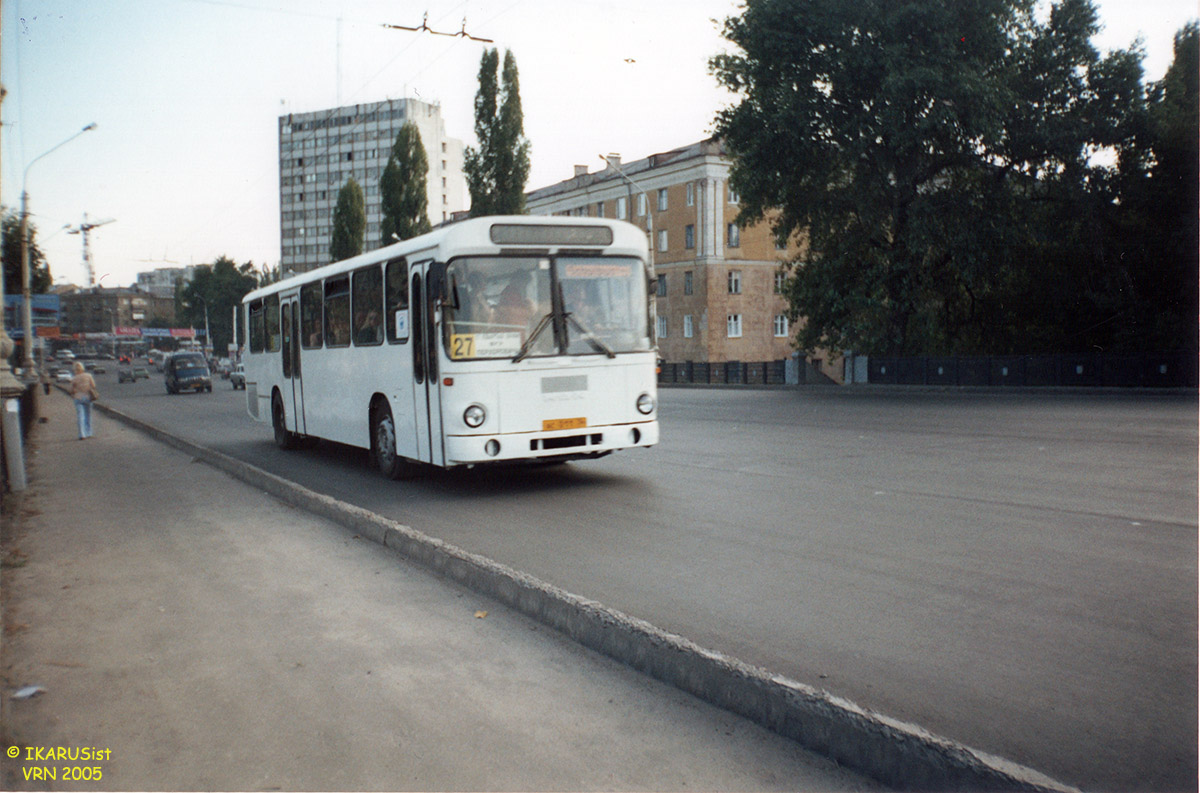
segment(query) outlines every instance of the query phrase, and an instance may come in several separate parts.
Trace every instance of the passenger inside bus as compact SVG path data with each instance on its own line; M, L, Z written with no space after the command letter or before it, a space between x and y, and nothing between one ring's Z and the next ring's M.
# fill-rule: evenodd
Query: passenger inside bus
M374 344L379 343L383 340L381 319L377 311L371 310L366 313L356 332L355 340L357 344Z
M482 274L476 271L471 273L467 278L467 297L465 304L464 318L469 326L467 330L474 332L480 332L493 322L493 311L487 300L485 283Z
M516 272L500 294L493 318L495 323L499 325L507 326L507 329L524 331L535 317L535 305L526 297L529 280L528 272Z
M564 299L565 304L564 308L572 317L589 331L593 331L597 328L600 317L596 307L589 299L586 284L577 279L565 280Z
M330 313L327 317L327 342L329 346L345 346L349 344L350 340L350 335L349 324L343 314L345 308L340 306L344 310L334 313Z

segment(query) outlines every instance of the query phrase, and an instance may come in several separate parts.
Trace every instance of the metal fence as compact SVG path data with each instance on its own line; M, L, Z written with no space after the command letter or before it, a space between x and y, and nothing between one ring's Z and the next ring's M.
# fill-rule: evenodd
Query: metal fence
M1175 352L1159 354L1106 353L961 357L869 357L867 364L867 382L874 384L909 385L1064 387L1196 387L1198 371L1197 358L1195 353Z
M741 384L745 385L758 384L784 384L786 380L786 360L751 362L730 361L726 362L697 362L661 363L658 376L658 383Z

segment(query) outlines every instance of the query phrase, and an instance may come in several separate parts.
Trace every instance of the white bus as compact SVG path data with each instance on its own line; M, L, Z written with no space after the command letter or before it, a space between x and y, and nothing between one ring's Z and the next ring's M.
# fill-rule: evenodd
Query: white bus
M252 418L273 424L276 444L287 449L304 437L321 438L370 450L376 467L392 478L411 475L423 464L446 467L524 460L554 461L598 457L620 449L652 446L659 440L651 270L644 231L621 221L567 217L500 216L467 220L424 235L299 275L249 293L243 303L249 334L245 364L247 409Z

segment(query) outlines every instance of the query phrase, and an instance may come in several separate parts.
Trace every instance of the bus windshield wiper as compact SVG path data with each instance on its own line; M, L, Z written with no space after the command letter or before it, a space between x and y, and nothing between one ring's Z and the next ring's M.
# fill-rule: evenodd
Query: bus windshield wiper
M578 320L574 317L573 312L566 312L565 316L568 322L572 324L582 335L584 339L590 343L597 351L605 353L608 358L615 358L615 352L591 330L587 328Z
M513 364L519 362L529 354L533 344L550 323L552 316L552 312L543 316L540 320L538 324L521 347L516 355L512 360Z

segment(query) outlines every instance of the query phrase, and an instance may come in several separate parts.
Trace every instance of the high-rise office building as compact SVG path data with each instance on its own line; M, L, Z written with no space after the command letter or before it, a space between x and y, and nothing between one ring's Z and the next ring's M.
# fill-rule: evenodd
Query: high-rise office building
M341 187L353 176L364 191L367 224L363 251L382 247L379 181L401 126L410 121L417 126L428 160L427 188L429 221L435 226L450 219L451 215L466 208L462 141L447 136L439 105L414 99L401 99L281 116L279 122L281 269L302 272L330 262L329 254L333 213Z

